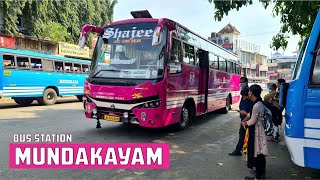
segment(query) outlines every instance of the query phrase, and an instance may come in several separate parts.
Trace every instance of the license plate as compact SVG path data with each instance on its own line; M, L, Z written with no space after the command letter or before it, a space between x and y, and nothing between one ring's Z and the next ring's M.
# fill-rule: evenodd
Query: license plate
M115 116L111 116L105 115L104 118L104 120L116 122L119 122L120 121L120 117Z

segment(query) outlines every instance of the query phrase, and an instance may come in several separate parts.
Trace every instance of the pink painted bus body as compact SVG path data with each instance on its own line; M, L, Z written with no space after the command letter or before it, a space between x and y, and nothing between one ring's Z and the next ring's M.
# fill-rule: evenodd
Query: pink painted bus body
M169 74L169 64L170 58L165 59L163 69L163 77L159 82L153 83L149 80L142 83L137 83L137 85L107 85L85 81L85 95L87 100L85 105L86 109L85 114L87 118L102 119L106 115L114 116L121 118L120 122L124 122L125 120L136 119L139 125L143 127L156 128L162 127L177 123L181 120L182 110L183 106L192 106L194 110L194 115L197 116L226 107L226 102L229 98L231 104L237 103L240 99L240 72L236 73L229 73L199 65L193 64L187 64L181 63L181 73ZM165 41L166 53L170 54L171 40L177 33L175 27L179 24L167 19L163 19L141 18L137 19L126 20L112 23L101 28L110 27L117 25L135 23L157 23L159 26L167 28L166 39L161 41ZM230 53L210 42L206 42L226 53ZM94 115L93 110L97 110L98 117ZM152 102L155 107L149 107L149 102ZM124 117L126 112L129 117ZM159 104L157 107L157 101Z

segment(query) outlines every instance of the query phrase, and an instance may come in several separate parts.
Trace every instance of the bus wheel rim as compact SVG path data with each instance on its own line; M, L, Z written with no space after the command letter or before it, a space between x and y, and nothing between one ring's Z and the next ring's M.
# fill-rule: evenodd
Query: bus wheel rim
M51 93L50 92L47 96L48 101L49 100L53 100L53 94Z

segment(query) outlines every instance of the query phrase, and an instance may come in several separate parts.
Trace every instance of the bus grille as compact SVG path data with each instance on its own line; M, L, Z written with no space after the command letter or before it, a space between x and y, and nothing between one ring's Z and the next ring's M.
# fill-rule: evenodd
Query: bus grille
M108 115L108 114L112 115L111 114L121 117L123 117L124 112L128 112L129 117L127 118L135 118L135 116L130 109L130 111L129 111L118 109L113 109L102 107L97 107L98 112L99 114L102 113Z

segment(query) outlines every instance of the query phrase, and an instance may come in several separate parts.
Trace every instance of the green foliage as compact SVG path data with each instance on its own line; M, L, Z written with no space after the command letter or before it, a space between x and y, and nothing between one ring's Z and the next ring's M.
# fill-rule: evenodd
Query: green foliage
M39 36L43 39L47 37L48 37L52 40L51 41L58 43L56 42L65 42L68 37L70 36L70 33L68 33L66 28L60 24L55 22L49 22L46 24L42 24L42 26L40 27L42 30L41 34Z
M39 1L29 0L8 0L0 2L0 7L4 13L4 26L6 34L13 34L18 33L18 15L22 18L24 23L23 25L29 32L33 36L40 38L49 37L54 41L65 41L77 44L81 28L86 24L91 24L100 26L113 20L114 8L118 1L116 0L85 0L81 1L67 0L60 1L52 0L43 0ZM87 45L91 44L90 42L94 35L89 35ZM62 31L60 32L54 32L56 31Z
M273 9L273 16L280 16L282 26L277 35L273 37L272 41L270 45L273 49L277 50L281 48L286 49L288 43L287 39L289 38L288 33L292 33L294 35L300 35L301 39L299 43L299 47L301 45L302 39L310 34L312 27L316 17L318 11L320 7L320 1L297 1L263 0L259 0L260 4L261 2L265 8L272 2L276 4ZM234 9L238 11L241 7L250 5L254 2L251 0L238 1L232 0L223 0L225 1L217 0L207 0L211 3L214 3L216 11L215 12L214 18L219 21L226 15L228 15L228 12Z
M8 0L6 1L2 1L0 2L2 10L3 10L4 20L5 33L11 35L12 35L18 32L18 26L17 28L18 19L18 15L21 15L22 13L21 9L25 4L26 1L18 1L12 0Z

